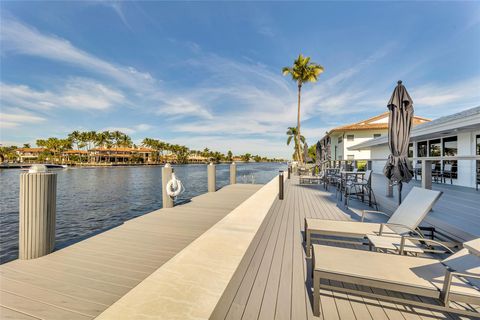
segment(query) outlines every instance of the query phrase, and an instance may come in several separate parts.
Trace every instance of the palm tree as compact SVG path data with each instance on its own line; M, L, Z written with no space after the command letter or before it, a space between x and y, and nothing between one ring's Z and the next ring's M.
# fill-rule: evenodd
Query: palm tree
M303 84L309 82L316 82L319 76L324 70L324 68L316 63L310 62L310 57L304 57L301 53L294 62L293 67L284 67L282 70L283 75L291 75L292 80L296 81L298 88L298 99L297 122L297 135L300 136L300 121L301 89ZM299 156L298 160L303 164L303 160L300 149L298 149L297 152ZM300 145L296 146L300 148Z
M294 155L294 159L299 160L301 155L301 146L300 142L305 144L305 137L301 135L298 135L298 131L296 127L288 127L288 129L286 133L288 137L287 140L287 145L291 145L290 144L293 138L294 142L294 148L295 150Z

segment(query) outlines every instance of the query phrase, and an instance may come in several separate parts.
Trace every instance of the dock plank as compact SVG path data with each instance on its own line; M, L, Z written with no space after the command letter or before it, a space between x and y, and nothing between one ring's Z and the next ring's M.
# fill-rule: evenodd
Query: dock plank
M130 220L119 226L35 260L16 260L0 266L1 311L11 318L40 319L93 319L137 285L211 227L261 188L261 185L243 185L237 184L224 187L216 192L202 195L187 204L163 210L157 210L149 214Z

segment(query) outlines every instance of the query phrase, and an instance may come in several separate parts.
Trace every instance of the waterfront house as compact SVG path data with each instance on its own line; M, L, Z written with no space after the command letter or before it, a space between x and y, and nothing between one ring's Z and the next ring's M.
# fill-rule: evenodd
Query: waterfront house
M27 162L33 162L37 161L40 155L48 149L45 148L20 148L15 151L18 157L18 159L20 163Z
M109 162L118 163L135 162L150 163L154 161L154 157L153 156L156 151L152 149L146 148L135 148L127 147L109 148L99 147L92 149L88 150L89 162L99 163L106 162L111 163Z
M413 158L413 167L420 168L420 162L415 158L421 158L428 157L432 159L435 167L431 169L435 172L442 172L446 167L446 165L451 165L452 177L452 183L463 186L471 187L475 187L478 182L480 164L478 160L472 159L449 159L445 157L470 157L480 155L480 106L457 113L439 118L430 122L426 122L417 126L412 129L410 140L409 157ZM389 156L388 139L387 135L348 147L348 152L358 152L363 155L362 159L379 159L372 161L372 168L374 172L381 173L385 164L385 159Z
M84 150L66 150L62 152L61 153L62 164L63 163L75 162L80 161L80 162L85 161L88 159L88 151Z
M322 148L322 160L350 160L370 158L370 150L366 149L358 149L354 150L349 148L360 143L380 137L387 137L389 112L385 112L377 116L354 123L341 126L331 129L320 141ZM413 123L414 126L431 121L429 119L417 116L414 116Z

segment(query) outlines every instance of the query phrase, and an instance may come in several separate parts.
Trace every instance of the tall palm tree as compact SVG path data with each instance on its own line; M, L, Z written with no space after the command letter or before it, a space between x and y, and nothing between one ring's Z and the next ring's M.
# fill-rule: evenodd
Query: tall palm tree
M316 82L319 76L324 70L324 68L316 63L310 62L310 57L304 57L301 53L294 62L292 67L284 67L282 70L283 75L291 75L292 79L297 83L298 89L298 98L297 121L297 135L300 136L300 122L301 89L303 84L309 82ZM298 159L302 164L303 162L302 154L300 149L297 150L299 157ZM297 146L299 149L300 145Z
M288 127L288 129L286 133L288 137L287 140L287 145L291 145L290 144L293 138L294 142L294 147L295 151L294 154L294 158L296 158L296 160L299 160L301 155L301 143L305 143L305 137L301 135L298 135L298 131L296 127Z

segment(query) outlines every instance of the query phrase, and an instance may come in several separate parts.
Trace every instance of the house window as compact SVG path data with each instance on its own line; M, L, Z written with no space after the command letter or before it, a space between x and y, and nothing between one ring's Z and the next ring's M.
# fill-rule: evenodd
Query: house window
M354 160L354 155L347 155L347 160Z
M417 156L420 157L427 157L427 141L417 142Z
M429 156L432 157L437 157L441 156L441 141L440 139L436 139L434 140L430 140L429 143Z
M382 137L381 136L381 134L377 134L379 133L373 135L374 140L376 138Z
M342 143L343 141L343 137L341 136L339 137L338 138L338 144Z
M446 156L456 156L458 148L457 147L457 136L455 136L453 137L444 138L443 141L443 155Z
M347 135L347 141L354 141L354 135Z

